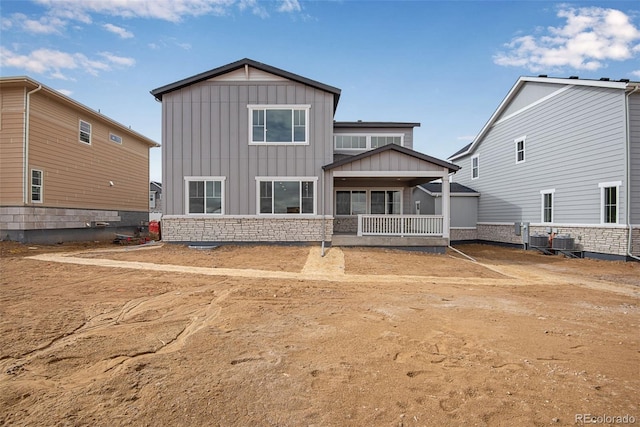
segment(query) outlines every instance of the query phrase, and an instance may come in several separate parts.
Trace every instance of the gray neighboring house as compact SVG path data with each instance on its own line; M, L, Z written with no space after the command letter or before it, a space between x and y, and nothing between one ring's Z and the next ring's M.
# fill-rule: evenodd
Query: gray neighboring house
M480 192L475 240L519 244L528 243L528 236L543 236L551 234L571 239L586 256L619 259L627 259L640 256L640 83L626 80L612 81L608 79L592 79L538 77L520 77L473 142L447 159L462 167L465 172L455 175L456 182Z
M413 130L420 123L374 122L335 122L334 117L341 94L340 89L249 59L244 59L153 90L151 94L162 103L163 175L164 199L162 224L163 240L181 242L324 242L336 245L417 246L440 252L449 244L449 175L459 170L457 165L413 151ZM441 215L414 215L413 187L435 180L443 180L443 206Z
M162 183L155 181L150 181L149 186L149 220L160 220L162 216Z

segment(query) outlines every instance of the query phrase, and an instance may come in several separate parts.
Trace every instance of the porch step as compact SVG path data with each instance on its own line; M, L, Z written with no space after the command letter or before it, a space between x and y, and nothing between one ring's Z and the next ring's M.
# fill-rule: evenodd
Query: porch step
M365 236L334 234L331 241L331 246L364 246L387 247L447 247L449 244L449 239L440 237L410 237L388 236Z

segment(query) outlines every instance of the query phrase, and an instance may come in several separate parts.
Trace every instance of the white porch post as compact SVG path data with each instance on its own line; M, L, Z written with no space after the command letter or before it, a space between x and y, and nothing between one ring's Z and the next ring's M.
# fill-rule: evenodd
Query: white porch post
M450 238L450 191L449 170L446 168L444 168L444 172L442 180L442 204L443 226L443 238Z

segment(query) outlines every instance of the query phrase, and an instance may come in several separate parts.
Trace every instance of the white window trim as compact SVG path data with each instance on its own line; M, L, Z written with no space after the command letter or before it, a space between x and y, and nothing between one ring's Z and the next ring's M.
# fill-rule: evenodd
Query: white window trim
M353 187L342 187L338 188L334 188L334 207L338 208L337 207L337 191L366 191L366 214L371 214L371 192L380 191L395 191L399 192L400 196L400 208L401 212L400 215L404 214L404 188L400 187L363 188ZM334 213L336 217L346 218L351 217L355 217L358 215L339 215L336 213Z
M400 146L405 146L405 140L404 142L405 133L334 133L333 142L334 146L334 150L343 151L356 151L371 150L372 146L371 137L401 137ZM366 137L366 148L338 148L336 144L336 137L345 136Z
M81 119L80 118L79 123L78 132L79 130L78 137L78 141L83 144L87 145L91 145L92 143L92 124L89 122ZM82 132L82 123L88 124L89 128L89 133L88 131L89 137L89 142L87 142L83 141L80 137Z
M272 146L282 145L285 146L294 146L309 145L310 115L311 104L247 104L248 112L248 133L249 145ZM271 109L280 109L305 110L305 142L277 142L257 141L253 141L253 110L268 110Z
M186 215L191 216L208 216L206 217L214 216L218 217L224 215L226 210L225 204L226 200L225 194L226 182L226 176L185 176L184 179L185 184L184 189L184 211ZM221 213L189 213L189 181L221 181Z
M298 176L294 177L270 176L255 176L256 184L256 215L260 216L277 217L289 218L293 219L303 217L315 216L318 209L318 200L317 196L318 192L318 177L312 176L304 177ZM276 213L260 213L260 183L265 181L270 182L280 181L299 182L306 182L311 181L314 183L313 194L313 212L311 213L288 214Z
M43 170L34 168L31 169L30 178L30 191L29 195L31 203L35 203L42 204L44 200L44 174ZM40 174L40 178L41 184L39 185L40 191L40 200L33 200L33 172L39 172Z
M526 135L521 137L514 140L515 152L515 163L518 164L525 163L526 161ZM523 160L518 160L518 143L522 141L522 146Z
M479 158L479 154L478 154L471 157L471 179L474 180L479 178L479 173L480 165ZM477 176L474 177L474 172L473 160L476 159L477 159L477 165L476 169L477 171Z
M541 200L541 224L553 224L555 217L555 188L553 189L540 190ZM551 222L545 222L544 219L545 208L544 201L544 196L547 194L551 194Z
M610 225L619 224L620 218L620 188L622 185L622 181L613 181L611 182L607 182L599 183L598 186L600 189L600 223L604 225ZM616 187L616 219L614 223L605 223L605 188Z

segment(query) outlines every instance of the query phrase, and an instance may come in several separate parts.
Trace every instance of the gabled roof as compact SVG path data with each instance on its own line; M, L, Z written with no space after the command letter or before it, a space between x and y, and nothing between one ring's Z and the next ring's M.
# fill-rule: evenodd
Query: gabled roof
M334 94L334 110L336 109L339 99L341 93L340 89L303 77L275 67L246 58L237 61L196 75L195 75L155 89L150 92L158 101L161 101L164 94L195 84L245 67L250 67L294 81Z
M323 166L323 170L330 170L350 163L359 160L376 155L383 152L390 151L394 151L443 167L448 168L450 172L456 172L461 168L456 165L416 151L394 144L389 144L366 152L353 156L339 160L327 165Z
M24 87L30 91L38 88L48 95L59 101L82 111L89 116L110 124L121 134L133 136L143 141L150 147L159 147L160 144L122 124L104 115L98 111L92 109L65 95L60 92L45 85L27 76L17 76L13 77L0 77L0 84L10 86L15 86Z
M334 129L337 128L407 128L420 127L421 123L411 122L365 122L361 121L351 122L342 122L334 121Z
M458 194L478 195L480 194L476 191L459 183L454 182L450 182L450 192ZM437 195L442 193L442 182L431 182L427 183L418 185L421 189L432 195Z
M448 160L455 160L463 156L473 152L478 144L509 105L523 86L529 82L553 84L559 84L573 86L586 86L625 90L629 90L640 85L640 82L635 82L624 79L617 81L604 78L598 80L590 79L580 79L574 76L567 78L550 78L545 75L535 77L528 77L524 76L519 78L487 122L472 142L449 157Z

